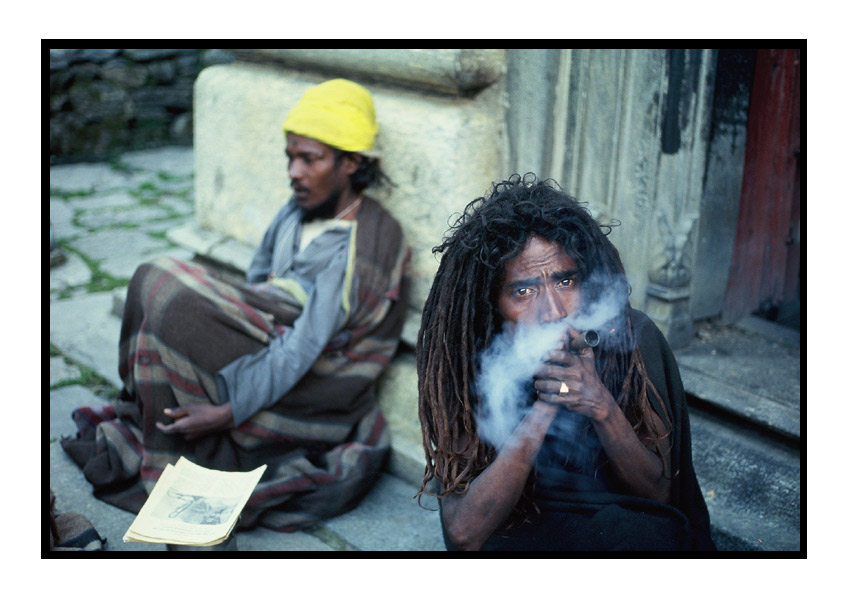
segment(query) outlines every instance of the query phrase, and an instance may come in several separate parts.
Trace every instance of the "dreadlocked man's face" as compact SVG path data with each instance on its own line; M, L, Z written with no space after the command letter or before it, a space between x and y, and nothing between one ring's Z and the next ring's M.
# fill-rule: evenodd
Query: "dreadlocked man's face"
M498 310L505 320L515 323L541 324L560 320L578 310L580 301L580 284L577 266L561 245L536 236L531 236L520 254L506 262L504 273L498 292Z

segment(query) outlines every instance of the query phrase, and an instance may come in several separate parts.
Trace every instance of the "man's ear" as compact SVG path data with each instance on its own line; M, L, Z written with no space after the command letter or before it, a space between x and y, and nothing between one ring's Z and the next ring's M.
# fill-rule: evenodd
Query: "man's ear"
M351 154L347 154L343 159L343 168L345 173L349 176L353 175L359 167L363 159L362 155L353 153Z

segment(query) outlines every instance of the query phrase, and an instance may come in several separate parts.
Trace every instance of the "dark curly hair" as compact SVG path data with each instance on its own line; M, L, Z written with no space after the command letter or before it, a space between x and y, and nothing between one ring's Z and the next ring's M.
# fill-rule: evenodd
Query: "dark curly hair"
M362 154L340 150L332 147L334 155L335 165L339 165L345 157L361 156L358 168L351 176L350 180L353 191L358 194L368 187L371 186L379 187L385 185L394 186L392 181L381 168L380 159L373 157L369 157Z
M532 234L562 245L578 267L582 288L582 307L589 305L616 281L623 282L621 305L625 308L615 329L597 349L595 362L600 378L636 430L649 421L644 419L649 393L658 394L648 379L640 353L635 347L624 268L618 252L608 238L612 226L597 223L586 208L564 192L552 180L540 181L532 173L495 184L488 196L472 200L451 226L444 242L432 250L442 258L425 305L417 345L417 364L419 395L419 411L426 457L426 470L418 496L427 492L428 481L435 479L442 484L441 497L451 493L465 493L473 479L495 459L495 449L478 436L475 418L478 401L476 394L476 356L489 345L502 326L497 307L497 292L506 262L519 254ZM527 491L517 510L533 506ZM463 437L468 441L464 448L457 448L456 442ZM659 440L665 433L653 432Z

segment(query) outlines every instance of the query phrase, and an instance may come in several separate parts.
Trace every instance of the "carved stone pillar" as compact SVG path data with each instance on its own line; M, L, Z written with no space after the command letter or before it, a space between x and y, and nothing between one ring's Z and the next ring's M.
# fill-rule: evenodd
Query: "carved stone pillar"
M631 305L650 314L674 346L686 345L692 334L690 304L695 236L698 228L710 124L715 55L711 50L659 50L576 49L561 52L570 63L559 72L569 79L568 91L554 113L563 111L565 124L563 160L561 168L563 188L587 204L594 216L602 222L619 221L609 237L620 252L632 290Z

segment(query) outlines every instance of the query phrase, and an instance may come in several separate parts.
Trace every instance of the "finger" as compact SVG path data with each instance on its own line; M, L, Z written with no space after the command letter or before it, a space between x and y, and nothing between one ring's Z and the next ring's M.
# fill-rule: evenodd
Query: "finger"
M534 376L535 380L540 379L550 379L557 380L563 378L560 376L564 373L565 367L562 366L545 363L535 371Z
M180 433L180 428L177 422L169 424L167 424L160 422L156 422L155 425L162 433L171 434Z
M547 362L555 364L559 364L565 366L569 366L577 362L575 355L563 349L557 349L549 352L547 356Z
M188 416L189 412L188 408L182 407L175 408L165 408L163 413L167 416L175 419L179 419Z
M539 397L541 394L548 395L557 395L557 386L559 385L556 381L552 380L544 379L537 379L534 383L535 389Z
M580 401L579 395L576 388L572 384L567 381L559 380L541 379L535 381L535 387L538 398L544 401L552 403L572 405Z
M582 360L593 359L595 356L594 352L594 348L588 346L581 349L578 353L578 357Z

